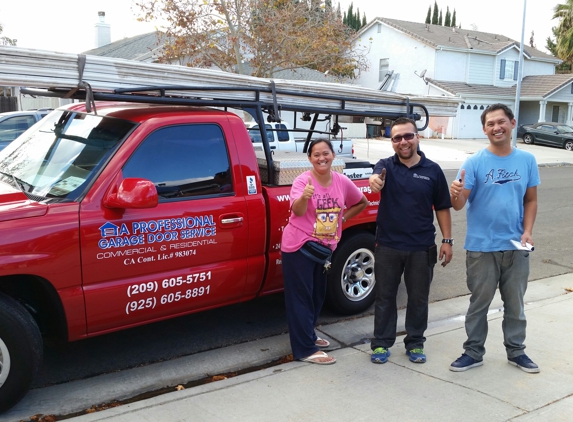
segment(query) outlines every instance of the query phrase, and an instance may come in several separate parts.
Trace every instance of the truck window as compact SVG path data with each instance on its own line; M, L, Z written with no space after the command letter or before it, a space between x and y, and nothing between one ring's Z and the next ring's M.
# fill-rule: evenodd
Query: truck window
M127 162L123 169L123 176L148 179L154 183L157 189L160 201L208 195L227 195L233 193L233 186L230 168L230 163L223 133L220 127L214 124L193 124L172 126L159 129L148 136L141 144Z
M1 176L10 183L16 183L22 191L35 200L41 200L45 198L73 200L79 199L97 173L124 138L137 124L129 121L61 110L46 117L24 137L21 137L0 152L3 167Z
M289 133L285 125L283 124L276 124L275 127L277 130L277 137L279 141L284 142L288 142L289 140Z
M256 125L251 128L248 128L249 135L253 143L261 143L262 139L259 127L260 126ZM272 142L274 138L271 125L269 124L265 124L265 126L267 138L270 142Z

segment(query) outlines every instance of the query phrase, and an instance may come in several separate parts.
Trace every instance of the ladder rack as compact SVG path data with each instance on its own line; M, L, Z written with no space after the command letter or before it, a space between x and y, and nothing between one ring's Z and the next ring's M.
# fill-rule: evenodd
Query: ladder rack
M283 110L315 112L322 109L326 114L394 118L400 116L424 118L425 129L429 115L444 116L455 116L460 100L446 97L423 97L409 96L344 84L259 78L208 69L201 69L175 65L147 63L104 57L79 55L21 48L3 45L0 49L0 85L48 89L40 95L85 99L85 95L93 91L93 98L99 100L138 101L177 104L210 105L218 107L261 107L276 111L278 106Z

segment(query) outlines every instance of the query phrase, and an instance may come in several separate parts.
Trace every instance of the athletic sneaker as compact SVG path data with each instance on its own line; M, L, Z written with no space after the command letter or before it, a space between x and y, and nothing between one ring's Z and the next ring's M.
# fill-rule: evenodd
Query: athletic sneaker
M523 354L513 358L508 358L508 363L512 365L516 366L526 372L531 373L539 373L540 371L538 365L533 362L527 355Z
M381 364L386 363L391 353L389 349L381 347L377 347L379 348L374 349L371 356L371 362L374 363L379 363Z
M455 361L451 364L449 368L451 371L458 372L466 371L466 370L483 365L483 360L476 360L464 353Z
M422 348L413 348L415 349L407 350L406 353L409 357L409 361L416 363L425 363L426 361L426 357Z

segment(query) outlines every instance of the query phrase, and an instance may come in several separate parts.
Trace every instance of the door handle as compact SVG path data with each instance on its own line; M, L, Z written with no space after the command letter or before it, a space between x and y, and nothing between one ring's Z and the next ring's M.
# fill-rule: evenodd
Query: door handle
M243 226L244 217L242 213L230 213L228 214L223 214L219 217L219 221L221 225L226 227L227 228Z
M225 218L221 219L221 223L224 224L229 224L242 223L243 219L242 217L235 217L233 218Z

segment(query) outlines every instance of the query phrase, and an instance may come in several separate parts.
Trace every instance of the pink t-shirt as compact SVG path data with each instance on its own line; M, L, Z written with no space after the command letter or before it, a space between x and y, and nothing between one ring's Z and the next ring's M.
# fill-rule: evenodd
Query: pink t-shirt
M284 230L281 243L281 250L285 252L295 252L305 243L310 240L327 246L334 250L340 238L342 230L342 217L344 210L358 203L364 195L347 176L336 172L332 172L332 184L327 188L322 187L314 178L311 171L305 171L294 180L290 193L290 201L291 207L295 200L301 197L310 176L315 189L313 197L309 200L306 213L300 217L291 212L289 222Z

